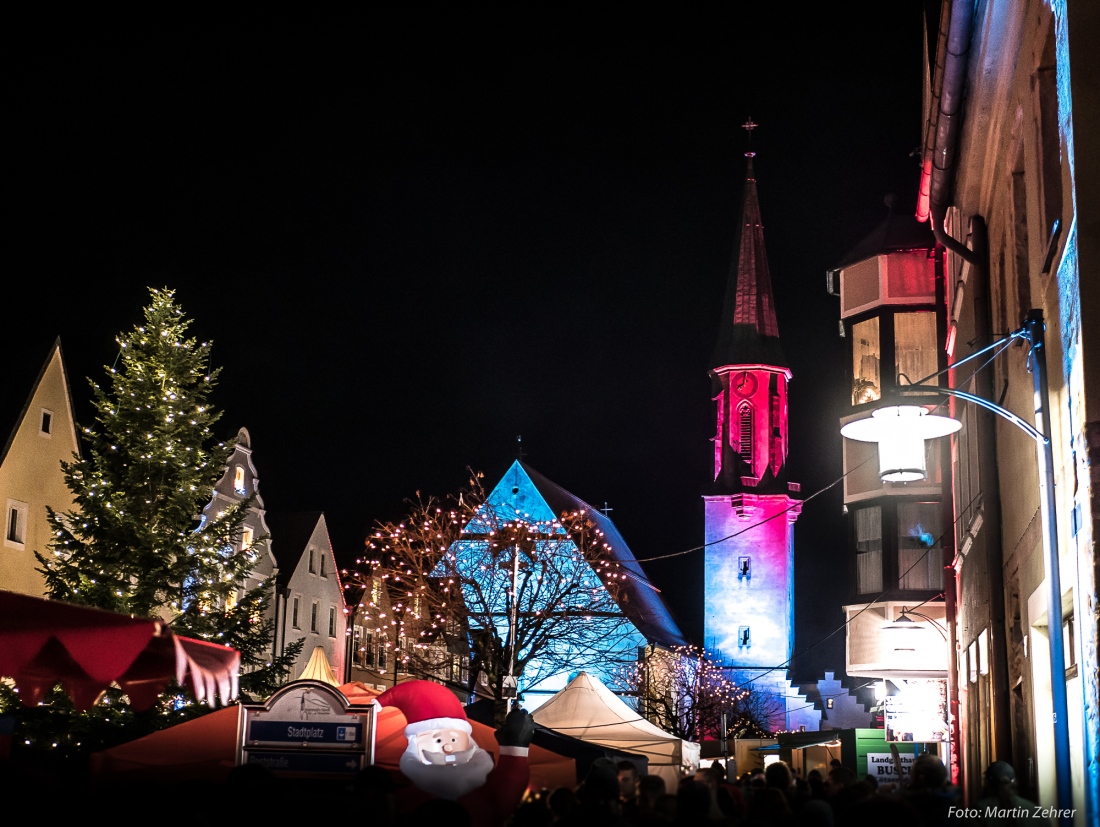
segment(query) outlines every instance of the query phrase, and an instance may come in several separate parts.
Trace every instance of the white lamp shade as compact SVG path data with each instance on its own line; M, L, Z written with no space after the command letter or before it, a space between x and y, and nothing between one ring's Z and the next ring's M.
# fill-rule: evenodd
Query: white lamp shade
M922 405L887 406L874 411L871 417L849 423L840 430L846 438L878 444L880 477L883 481L902 482L921 480L926 477L925 451L924 440L953 433L961 428L961 423L953 418L930 414Z

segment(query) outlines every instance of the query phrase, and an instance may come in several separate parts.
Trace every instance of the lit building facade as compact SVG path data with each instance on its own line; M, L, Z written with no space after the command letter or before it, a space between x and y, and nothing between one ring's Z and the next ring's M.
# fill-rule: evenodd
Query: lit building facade
M0 527L4 531L0 542L0 589L43 597L45 585L34 552L48 555L52 529L47 517L47 505L60 513L73 509L73 499L61 467L62 461L71 461L80 452L69 387L59 338L51 348L28 394L23 396L27 387L5 390L11 402L25 401L21 410L4 410L3 414L15 414L13 424L0 453L0 507L4 508Z
M1000 406L1001 414L955 397L948 409L963 425L954 438L928 442L927 497L942 485L944 517L937 540L944 553L945 656L958 753L955 775L971 804L981 796L983 770L994 760L1012 763L1022 795L1046 806L1066 807L1076 824L1096 824L1100 816L1100 717L1096 536L1100 499L1100 361L1088 319L1100 319L1100 146L1100 52L1095 47L1100 8L1080 0L981 0L976 3L947 0L930 31L923 162L916 218L929 224L936 238L931 305L903 309L935 316L938 367L993 349L934 381ZM904 501L862 468L876 450L872 443L845 443L846 501L852 514L857 576L868 595L881 575L883 588L901 589L888 565L872 566L874 552L886 559L889 530L884 510L880 542L856 509L889 496ZM897 357L897 324L892 361L881 317L876 347L849 288L857 279L869 286L877 282L852 261L840 271L842 315L852 342L853 409L865 404L886 363L907 374ZM1046 324L1043 348L995 346L1037 310ZM1051 508L1047 507L1040 474L1047 450L1010 419L1034 422L1039 411L1053 461ZM879 655L860 637L853 605L849 610L849 660L872 664ZM880 634L900 631L888 605L877 599L863 604L881 614ZM1042 360L1049 383L1049 408L1041 410L1037 360ZM1062 628L1051 628L1052 597L1060 606ZM1066 714L1055 714L1064 690ZM1055 641L1061 641L1065 657L1059 663Z
M1042 805L1069 804L1057 791L1059 776L1069 776L1076 824L1098 823L1100 726L1098 698L1096 518L1100 508L1100 359L1095 355L1097 331L1083 322L1100 316L1100 97L1096 86L1100 57L1095 45L1100 19L1096 4L1073 0L984 0L944 3L939 38L929 32L935 51L925 114L927 124L919 217L928 219L946 253L945 266L948 358L956 362L1020 326L1030 309L1041 310L1046 324L1044 358L1049 382L1056 546L1048 559L1043 546L1054 539L1043 514L1037 445L1008 421L973 405L956 404L952 413L964 424L950 447L955 555L950 573L958 594L956 669L958 673L963 782L971 801L979 794L983 769L994 759L1012 762L1021 786ZM957 370L949 381L1033 422L1037 402L1028 348L1014 346L977 371ZM1056 561L1060 578L1062 629L1049 628L1052 561ZM1068 717L1055 725L1052 684L1065 686ZM1055 635L1064 641L1065 663L1053 666L1049 644ZM1057 726L1068 728L1068 756L1061 756L1055 745Z

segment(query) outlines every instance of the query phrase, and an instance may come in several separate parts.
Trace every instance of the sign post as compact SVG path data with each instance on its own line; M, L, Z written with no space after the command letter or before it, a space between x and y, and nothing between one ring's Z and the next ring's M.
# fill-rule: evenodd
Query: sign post
M375 726L377 706L351 705L345 696L333 687L320 681L300 680L288 684L273 695L266 703L242 705L243 714L238 735L238 765L254 764L265 767L280 777L334 779L344 776L353 776L374 761Z

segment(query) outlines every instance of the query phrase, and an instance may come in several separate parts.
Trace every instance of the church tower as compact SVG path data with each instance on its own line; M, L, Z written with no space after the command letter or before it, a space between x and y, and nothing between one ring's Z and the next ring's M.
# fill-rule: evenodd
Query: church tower
M793 649L793 528L801 509L798 485L787 480L789 371L780 343L753 165L753 152L748 156L739 243L732 262L717 344L710 366L716 426L713 441L713 472L705 496L705 643L741 680L752 680L768 669L766 683L783 682Z

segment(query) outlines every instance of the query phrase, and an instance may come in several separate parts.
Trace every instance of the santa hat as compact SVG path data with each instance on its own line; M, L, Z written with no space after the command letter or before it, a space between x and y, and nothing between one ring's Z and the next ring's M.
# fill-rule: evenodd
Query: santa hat
M388 690L376 699L382 707L392 706L397 708L406 716L405 736L410 739L421 733L439 729L450 729L472 734L472 729L466 717L465 711L455 695L443 686L429 681L415 680L402 683Z

